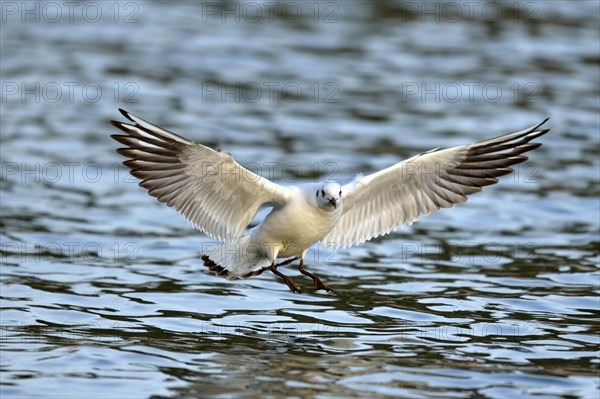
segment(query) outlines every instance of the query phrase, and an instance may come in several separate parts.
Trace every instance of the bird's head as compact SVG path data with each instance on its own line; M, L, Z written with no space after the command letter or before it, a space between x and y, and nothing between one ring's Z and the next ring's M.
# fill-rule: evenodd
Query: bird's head
M326 182L319 187L316 192L316 197L319 208L327 210L334 210L339 208L341 204L342 190L341 186L336 182Z

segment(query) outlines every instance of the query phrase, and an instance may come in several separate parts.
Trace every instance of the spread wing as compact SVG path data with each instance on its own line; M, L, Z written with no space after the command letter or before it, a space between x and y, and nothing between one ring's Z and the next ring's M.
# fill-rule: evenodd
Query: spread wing
M173 207L195 226L210 237L224 241L233 241L240 237L261 206L266 205L280 206L286 203L289 195L289 189L274 183L244 168L235 161L231 155L220 150L215 150L193 142L150 123L123 110L119 111L134 124L111 121L127 135L111 135L113 139L127 146L116 151L129 158L124 164L131 169L130 174L142 180L139 185L147 189L149 194L161 202Z
M511 166L529 159L523 153L539 147L542 143L529 143L534 139L547 133L549 129L538 129L546 121L523 130L476 143L443 150L434 150L421 154L365 177L359 177L342 187L344 212L336 226L321 242L327 244L334 244L342 248L357 244L388 233L394 229L407 223L411 223L421 216L467 201L467 196L481 191L484 187L498 182L497 177L513 172Z

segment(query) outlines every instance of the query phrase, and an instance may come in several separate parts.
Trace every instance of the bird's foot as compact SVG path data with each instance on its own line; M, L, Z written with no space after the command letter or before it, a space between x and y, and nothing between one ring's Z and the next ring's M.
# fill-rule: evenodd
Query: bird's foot
M292 292L300 294L301 292L301 291L295 283L290 277L286 276L285 275L284 280Z
M277 270L276 269L276 265L274 261L271 265L271 271L275 274L283 279L286 283L292 292L297 293L301 293L301 291L295 283L289 276L285 275Z
M302 259L299 266L299 271L303 274L309 277L313 280L313 285L314 283L315 290L319 290L332 291L332 289L321 281L319 277L314 274L309 272L304 269L304 263Z
M321 281L320 278L319 278L315 276L313 279L313 283L315 287L315 290L324 290L328 292L331 291L333 291L333 289L328 286Z

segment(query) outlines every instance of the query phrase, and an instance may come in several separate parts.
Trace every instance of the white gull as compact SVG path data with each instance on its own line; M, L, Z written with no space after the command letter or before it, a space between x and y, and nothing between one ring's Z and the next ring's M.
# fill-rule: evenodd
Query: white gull
M127 134L111 136L128 147L116 150L130 159L124 162L134 176L141 179L140 185L159 201L173 207L197 228L210 237L224 242L218 250L202 256L205 265L215 274L229 278L246 278L270 270L284 280L293 292L301 292L293 280L279 271L277 267L288 264L299 258L299 271L312 278L316 289L332 290L315 275L305 270L304 259L309 247L318 242L340 248L349 247L388 233L400 226L414 222L420 216L467 201L467 196L481 191L484 186L498 183L498 177L512 172L511 166L529 159L522 154L542 145L531 141L547 133L550 129L539 129L547 120L523 130L467 145L442 150L434 149L366 176L359 175L342 184L335 182L311 183L283 186L255 174L235 161L229 153L193 142L120 109L120 111L132 124L112 120L112 124ZM261 207L273 208L260 224L245 232L248 226ZM278 258L288 259L276 264Z

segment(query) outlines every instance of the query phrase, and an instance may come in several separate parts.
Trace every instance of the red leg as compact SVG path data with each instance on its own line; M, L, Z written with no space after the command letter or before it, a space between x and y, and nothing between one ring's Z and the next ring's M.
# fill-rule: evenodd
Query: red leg
M299 271L303 274L308 276L313 279L312 280L316 290L318 290L322 289L328 291L332 291L332 289L321 281L320 278L304 269L304 264L303 259L300 260Z
M271 265L271 271L275 274L283 279L286 283L292 292L297 293L301 293L301 291L290 277L285 275L277 270L275 262L274 261Z

